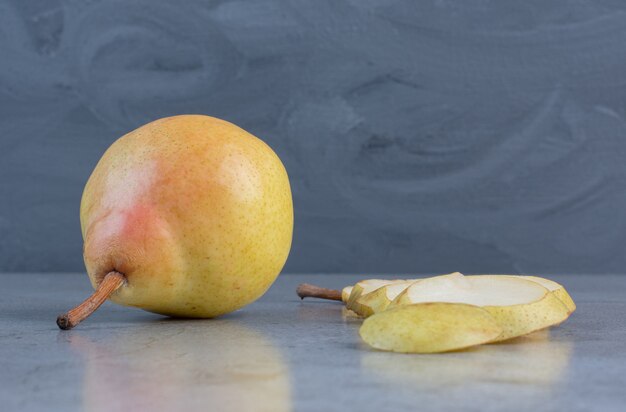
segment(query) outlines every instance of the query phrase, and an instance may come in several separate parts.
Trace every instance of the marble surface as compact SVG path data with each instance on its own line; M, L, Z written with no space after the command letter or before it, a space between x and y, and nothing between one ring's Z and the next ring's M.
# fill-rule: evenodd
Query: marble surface
M336 302L300 301L294 291L297 284L304 281L334 287L354 283L360 276L283 275L260 301L238 312L213 320L173 320L138 310L106 303L94 316L72 331L59 331L54 322L56 315L79 301L91 291L85 274L3 274L0 292L0 409L4 411L99 411L166 411L183 410L248 411L391 410L562 411L619 411L626 402L626 276L585 276L553 277L567 286L579 306L576 314L558 328L507 343L444 355L402 355L373 351L361 343L357 333L359 321L342 316L342 306Z

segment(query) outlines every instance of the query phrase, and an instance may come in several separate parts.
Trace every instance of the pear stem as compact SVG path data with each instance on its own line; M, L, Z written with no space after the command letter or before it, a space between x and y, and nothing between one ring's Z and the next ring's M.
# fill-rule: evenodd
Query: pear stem
M57 324L60 329L65 330L71 329L88 317L106 301L110 295L126 283L126 275L116 271L110 271L103 279L93 294L80 304L66 313L62 314L57 317Z
M303 283L298 286L296 291L299 297L303 299L306 297L311 297L330 300L342 301L342 294L340 290L336 290L324 288L309 284Z

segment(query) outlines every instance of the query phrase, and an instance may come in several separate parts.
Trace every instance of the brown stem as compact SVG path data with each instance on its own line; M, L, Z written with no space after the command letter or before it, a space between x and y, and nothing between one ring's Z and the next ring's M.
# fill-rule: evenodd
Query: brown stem
M311 297L331 300L342 301L342 295L341 291L319 287L314 285L303 283L298 286L296 291L299 297L303 299L306 297Z
M123 285L126 281L126 275L116 271L111 271L106 275L98 286L95 292L83 302L79 305L66 313L58 316L57 320L57 324L60 329L67 330L71 329L88 317L109 298L109 296Z

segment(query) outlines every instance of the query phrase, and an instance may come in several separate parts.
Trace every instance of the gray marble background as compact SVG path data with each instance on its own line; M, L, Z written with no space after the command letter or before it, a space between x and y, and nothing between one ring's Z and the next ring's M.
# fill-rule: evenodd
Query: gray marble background
M267 141L283 159L292 180L296 212L295 240L286 272L530 272L590 273L623 271L626 266L626 161L626 3L619 1L424 1L364 0L170 1L0 0L0 271L83 271L78 213L81 189L102 152L119 136L151 120L172 114L203 113L228 119Z

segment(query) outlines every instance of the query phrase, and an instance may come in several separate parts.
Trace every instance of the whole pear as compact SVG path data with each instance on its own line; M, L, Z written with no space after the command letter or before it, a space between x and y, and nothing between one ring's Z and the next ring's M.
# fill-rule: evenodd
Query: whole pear
M182 115L157 120L132 131L113 143L100 160L84 188L80 209L80 217L84 246L84 260L91 283L95 289L109 272L115 271L125 275L125 282L109 296L113 302L171 316L210 318L236 310L256 300L270 287L285 264L291 245L293 226L293 206L288 176L279 158L266 143L233 124L216 118L200 115Z

